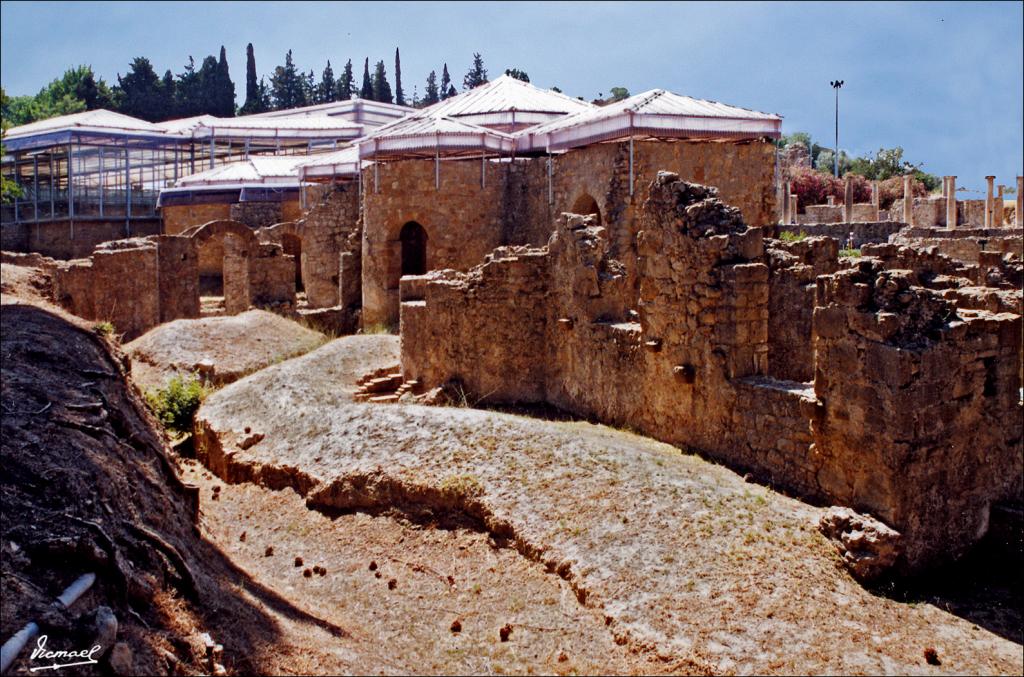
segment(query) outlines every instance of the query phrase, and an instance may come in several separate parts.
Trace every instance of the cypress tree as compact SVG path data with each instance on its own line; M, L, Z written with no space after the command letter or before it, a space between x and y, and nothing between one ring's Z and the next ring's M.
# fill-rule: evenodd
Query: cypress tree
M351 59L349 59L346 64L342 74L338 81L338 88L336 100L341 101L350 100L352 94L354 77Z
M246 65L246 99L240 112L243 114L251 114L261 112L260 107L260 86L257 78L253 44L249 43L246 49L247 60Z
M198 103L196 115L203 114L219 115L220 101L218 62L216 58L211 55L204 58L198 72Z
M163 111L162 116L162 120L174 119L177 115L177 107L175 93L175 82L174 77L170 69L167 69L163 77L160 86L160 107Z
M463 89L470 90L488 82L487 72L483 65L482 56L478 53L474 53L473 58L473 63L470 69L464 77Z
M195 68L194 60L191 55L183 73L178 74L178 79L176 87L177 114L183 117L191 117L199 114L202 106L200 80Z
M407 104L405 100L401 82L401 73L399 49L396 46L395 59L395 77L396 81L395 92L395 104L403 106Z
M217 67L216 86L217 115L221 117L233 117L235 114L235 86L231 80L226 55L226 49L222 44L220 52L220 55Z
M440 96L442 100L449 98L449 92L451 88L451 81L446 63L444 63L443 68L440 90Z
M392 90L387 80L385 66L383 61L379 61L375 66L372 82L373 99L380 102L391 103L393 102Z
M438 103L440 99L436 78L436 73L432 69L426 80L425 93L421 103L424 107Z
M364 69L362 85L359 93L360 98L373 100L373 89L370 77L368 62L368 56L364 62Z

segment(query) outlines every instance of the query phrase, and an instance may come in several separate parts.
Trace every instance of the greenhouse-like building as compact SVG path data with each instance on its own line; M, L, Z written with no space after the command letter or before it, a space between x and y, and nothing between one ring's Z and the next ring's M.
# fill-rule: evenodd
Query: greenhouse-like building
M158 205L159 191L175 185L179 179L251 156L274 155L301 156L334 149L364 134L363 126L341 115L301 115L293 117L245 117L222 119L207 115L161 123L151 123L111 111L93 110L44 120L10 129L4 136L3 175L19 185L19 195L2 209L2 246L4 250L33 251L60 258L84 257L101 241L162 232Z

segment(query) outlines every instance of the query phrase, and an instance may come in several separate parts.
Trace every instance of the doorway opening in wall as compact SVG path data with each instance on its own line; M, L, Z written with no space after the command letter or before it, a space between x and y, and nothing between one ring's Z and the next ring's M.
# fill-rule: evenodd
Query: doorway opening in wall
M596 216L596 221L599 226L602 222L600 210L596 201L593 197L588 194L584 193L577 198L573 205L571 212L577 214L588 215L592 215Z
M300 236L285 232L282 236L282 247L284 254L294 256L295 272L295 284L296 292L303 292L304 290L302 275L302 240Z
M401 252L401 275L421 275L427 272L427 259L426 255L427 241L427 235L425 230L418 222L410 221L405 224L400 232Z

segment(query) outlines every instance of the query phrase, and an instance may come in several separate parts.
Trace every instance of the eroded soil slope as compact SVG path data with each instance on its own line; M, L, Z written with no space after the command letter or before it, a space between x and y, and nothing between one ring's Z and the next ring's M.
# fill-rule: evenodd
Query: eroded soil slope
M604 615L609 632L624 645L685 671L802 673L871 672L949 672L1020 673L1021 646L930 604L905 604L872 593L858 584L838 565L833 549L815 529L819 510L744 481L734 473L645 438L585 423L556 423L469 409L352 403L353 383L362 373L398 361L395 337L358 336L339 339L309 354L250 376L213 395L199 411L200 453L212 470L227 482L295 489L310 507L326 514L395 513L425 525L456 515L567 581L580 603ZM473 608L460 599L447 610L456 615ZM941 665L928 665L923 654L933 648ZM341 624L358 622L342 608L336 617ZM455 574L452 566L435 568L444 576ZM513 614L508 622L514 629L524 616Z
M197 319L181 319L160 325L126 345L125 349L132 361L132 378L143 390L159 388L174 374L201 372L215 384L229 383L266 366L308 351L322 344L327 339L324 335L278 315L260 310L251 310L238 315Z

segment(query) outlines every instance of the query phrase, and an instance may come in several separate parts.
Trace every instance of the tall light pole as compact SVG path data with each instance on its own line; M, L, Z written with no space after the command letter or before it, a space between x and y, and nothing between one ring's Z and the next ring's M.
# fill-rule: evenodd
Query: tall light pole
M839 178L838 166L839 162L838 137L839 116L838 111L838 96L839 90L843 85L845 81L839 80L829 81L835 92L835 138L834 161L834 177Z

